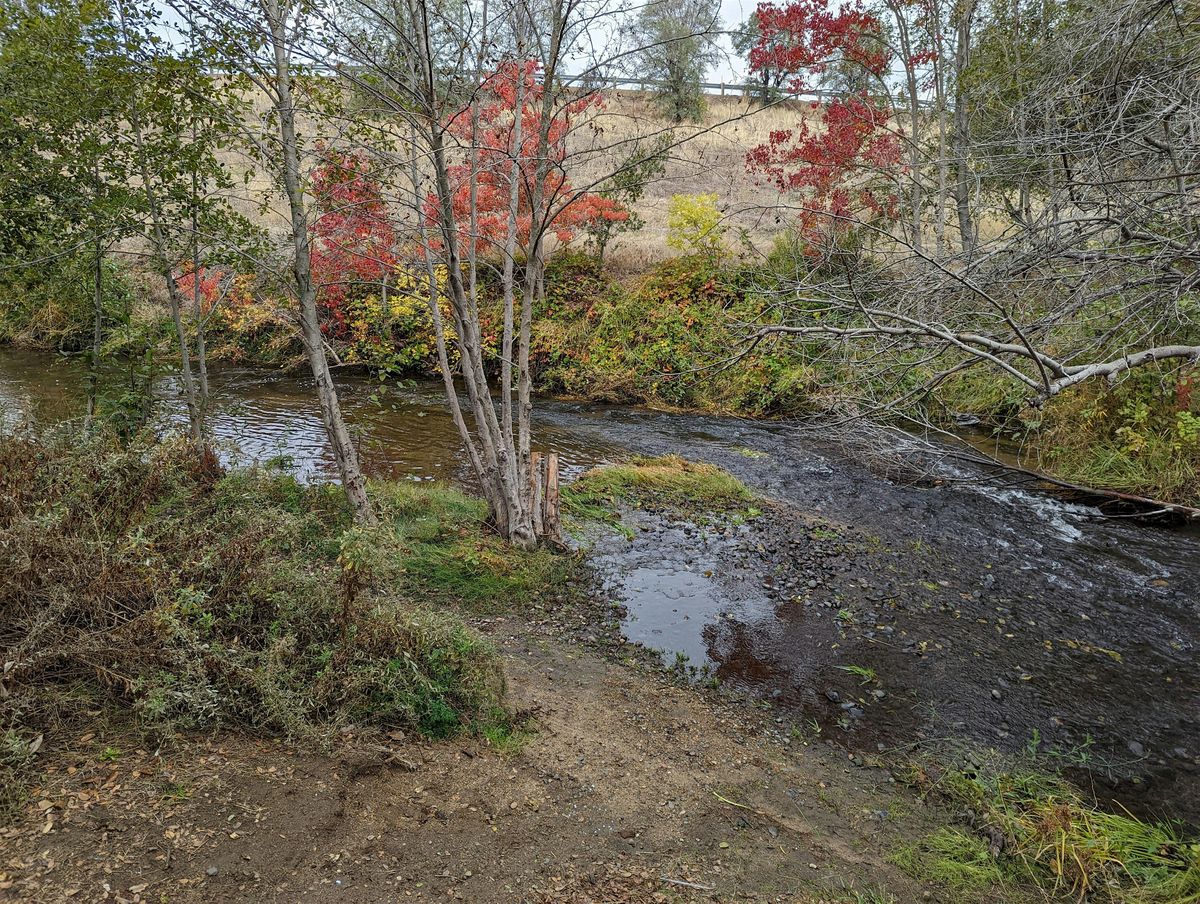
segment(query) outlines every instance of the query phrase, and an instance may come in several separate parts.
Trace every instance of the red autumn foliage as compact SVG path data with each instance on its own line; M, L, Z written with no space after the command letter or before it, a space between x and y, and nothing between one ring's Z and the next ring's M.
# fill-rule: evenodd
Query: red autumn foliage
M206 315L221 296L220 284L225 275L223 271L202 266L197 268L191 260L184 264L181 274L176 277L176 284L181 294L186 298L192 298L196 288L197 280L199 281L199 292L202 310Z
M502 247L507 233L513 157L519 168L517 239L521 247L528 243L533 216L531 190L537 173L539 136L543 121L542 105L545 88L536 61L506 62L484 80L479 95L475 188L480 251ZM581 227L604 220L619 222L628 219L629 213L618 203L592 192L574 190L563 172L568 136L575 118L590 107L601 105L602 99L595 95L560 107L549 124L548 141L550 164L548 175L542 181L543 211L557 211L551 228L560 242L570 241ZM469 235L471 180L470 161L450 168L454 213L461 245L465 248ZM465 146L471 142L471 109L458 110L446 126ZM431 195L426 201L426 215L433 224L441 223L436 196ZM515 147L517 115L521 123L520 147ZM517 111L518 85L522 85L521 110Z
M821 110L819 127L802 120L797 128L773 131L767 142L752 149L746 156L747 169L775 185L780 191L797 194L803 199L797 229L811 242L849 230L859 216L894 218L898 201L892 188L900 158L900 143L888 127L889 111L864 93L812 108ZM878 43L867 39L880 31L879 21L856 4L846 4L832 12L817 0L797 0L781 8L764 3L757 10L761 38L749 56L753 72L768 66L793 73L792 90L803 88L805 76L821 73L836 58L856 64L879 76L891 61Z
M322 161L311 173L312 190L316 198L319 215L314 225L315 241L311 250L311 270L318 289L318 305L328 317L321 326L328 333L343 339L347 331L346 301L364 286L381 287L385 279L397 267L398 239L395 225L388 213L381 183L368 156L360 152L347 152L324 147Z
M1190 411L1192 396L1196 387L1196 377L1191 374L1178 380L1175 385L1176 407L1177 411Z
M805 78L825 71L834 60L840 58L851 65L858 65L874 75L883 75L890 60L879 41L869 40L881 30L878 19L863 9L860 2L846 3L834 10L821 0L794 0L782 7L767 3L759 4L756 13L760 38L749 54L750 69L755 73L767 69L790 74L790 89L798 91L806 87Z

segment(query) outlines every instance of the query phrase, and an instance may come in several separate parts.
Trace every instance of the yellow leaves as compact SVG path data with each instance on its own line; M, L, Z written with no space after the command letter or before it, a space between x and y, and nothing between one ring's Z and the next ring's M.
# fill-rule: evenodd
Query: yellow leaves
M693 254L714 252L720 249L724 228L721 223L722 216L717 206L718 197L716 193L692 195L674 194L669 202L667 222L668 228L667 245L676 250Z

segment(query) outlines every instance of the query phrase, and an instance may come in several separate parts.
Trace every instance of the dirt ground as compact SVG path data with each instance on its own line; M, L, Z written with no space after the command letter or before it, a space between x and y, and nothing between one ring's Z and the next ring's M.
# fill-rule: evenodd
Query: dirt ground
M124 740L96 731L53 760L44 784L34 789L21 822L0 833L0 899L39 902L372 902L414 900L569 902L717 901L866 902L937 900L936 894L916 887L885 859L902 838L915 839L941 817L878 767L853 765L840 750L780 738L770 713L737 708L704 691L678 686L636 665L620 664L525 619L498 618L484 626L505 652L512 704L530 714L531 734L518 748L500 752L473 738L434 743L395 738L388 747L348 739L333 755L316 755L273 743L226 735L194 739L161 751L121 749Z

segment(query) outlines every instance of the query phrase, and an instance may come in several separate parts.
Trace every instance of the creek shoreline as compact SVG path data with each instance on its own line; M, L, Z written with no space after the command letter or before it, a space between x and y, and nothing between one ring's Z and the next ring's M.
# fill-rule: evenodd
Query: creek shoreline
M848 750L862 754L950 735L1017 753L1033 741L1056 756L1104 802L1117 802L1144 816L1172 816L1200 825L1200 678L1194 655L1200 647L1200 577L1190 563L1200 560L1200 539L1189 530L1147 529L1097 517L1095 510L992 482L979 473L898 477L859 459L854 449L772 422L559 401L539 405L534 421L540 440L563 455L565 475L634 454L674 454L719 465L778 506L744 525L744 532L709 545L712 568L696 570L685 560L700 540L679 524L648 524L604 563L608 594L630 610L625 628L638 640L671 656L700 654L726 687L770 703L793 726L813 720ZM237 441L249 458L290 455L300 475L328 474L318 428L302 383L278 374L224 368L216 377L218 436ZM366 463L377 474L464 481L441 394L420 390L389 393L384 405L369 401L373 386L349 380L346 395L350 418L359 424ZM639 628L655 622L686 629L676 637L639 636ZM844 667L873 668L881 683L864 688ZM59 378L56 392L70 398L74 389Z

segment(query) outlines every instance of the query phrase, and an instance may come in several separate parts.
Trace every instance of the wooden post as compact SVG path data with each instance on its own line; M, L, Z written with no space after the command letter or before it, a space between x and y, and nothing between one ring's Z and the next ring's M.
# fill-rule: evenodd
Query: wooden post
M530 473L532 513L532 519L535 536L541 536L543 532L543 505L542 454L536 451L531 453Z
M559 481L559 457L557 453L549 453L547 457L547 463L544 505L544 534L551 539L556 540L560 537L560 504Z

